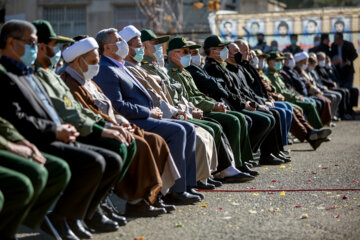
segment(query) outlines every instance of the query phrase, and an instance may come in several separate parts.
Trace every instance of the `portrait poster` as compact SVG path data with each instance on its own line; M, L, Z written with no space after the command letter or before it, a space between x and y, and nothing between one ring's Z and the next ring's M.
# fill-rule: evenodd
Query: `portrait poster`
M237 21L235 20L221 20L219 23L220 37L225 41L229 41L236 40L237 38Z
M306 18L302 19L302 27L303 35L299 35L299 43L300 47L304 50L307 50L313 47L314 47L314 37L318 35L319 36L321 35L322 23L321 19L319 18Z
M259 33L265 33L265 31L264 27L265 23L264 20L260 19L252 19L250 20L246 20L246 26L247 40L249 44L249 45L253 47L257 45L257 39L256 35ZM263 40L266 41L266 39Z
M330 40L332 43L334 39L334 35L336 32L340 32L343 33L343 36L345 40L352 41L352 34L350 33L351 29L351 17L345 16L335 16L330 18L331 29Z
M293 34L293 28L294 20L290 18L286 18L288 19L279 19L274 21L274 32L275 36L271 39L277 41L278 45L278 50L282 51L285 48L290 44L290 38L289 36L292 32Z

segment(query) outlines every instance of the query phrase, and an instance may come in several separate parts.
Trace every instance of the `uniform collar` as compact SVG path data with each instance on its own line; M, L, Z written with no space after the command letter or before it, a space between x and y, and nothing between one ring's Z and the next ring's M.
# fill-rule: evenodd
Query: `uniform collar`
M15 60L5 55L2 56L2 61L4 65L11 65L11 66L16 69L12 69L9 71L14 70L15 70L16 74L21 75L29 75L33 73L34 71L34 69L30 67L28 67L22 63Z
M153 59L148 56L144 55L143 59L141 63L143 64L147 64L155 66L157 66L157 62L153 60Z
M166 66L170 73L171 72L180 72L178 73L182 72L182 69L177 65L171 61L169 61L167 65L168 66Z

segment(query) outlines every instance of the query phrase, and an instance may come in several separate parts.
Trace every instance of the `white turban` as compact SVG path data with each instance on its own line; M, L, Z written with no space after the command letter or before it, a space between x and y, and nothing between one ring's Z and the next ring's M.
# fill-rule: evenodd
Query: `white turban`
M303 51L303 52L298 53L294 55L294 58L295 62L298 62L305 59L309 58L309 56L307 52Z
M98 49L99 47L97 42L94 38L90 37L83 39L75 43L71 46L67 48L63 51L63 57L64 61L68 63L72 62L75 58L84 54L91 51L91 50Z
M135 37L139 37L141 36L141 32L135 27L133 25L129 25L125 27L120 31L119 30L119 34L127 43L130 40Z

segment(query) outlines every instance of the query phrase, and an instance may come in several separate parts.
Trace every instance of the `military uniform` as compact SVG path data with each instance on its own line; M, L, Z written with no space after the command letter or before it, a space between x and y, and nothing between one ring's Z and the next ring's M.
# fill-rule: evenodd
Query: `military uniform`
M0 238L12 238L21 224L34 228L38 227L49 209L59 197L61 193L65 188L70 179L70 172L69 167L65 161L61 159L51 155L43 153L47 160L44 166L38 163L8 151L8 141L15 142L26 140L10 123L4 119L0 117L0 189L2 193L0 196L0 205L4 204L1 212L0 210ZM4 202L4 196L6 201Z

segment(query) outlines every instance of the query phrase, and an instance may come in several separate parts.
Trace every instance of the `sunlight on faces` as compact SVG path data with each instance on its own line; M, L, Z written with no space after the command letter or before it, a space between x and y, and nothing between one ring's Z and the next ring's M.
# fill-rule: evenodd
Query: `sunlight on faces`
M281 61L279 60L272 59L267 61L268 65L268 67L273 68L271 69L275 69L275 63Z
M5 50L9 56L10 57L19 62L23 62L19 58L24 55L25 51L25 44L33 45L37 45L38 44L37 40L38 40L36 33L32 31L28 30L26 31L25 31L22 37L18 39L11 37L7 39Z
M154 46L158 44L158 40L154 39L153 40L149 40L142 43L145 48L144 50L145 56L152 57L150 58L155 59L155 58L154 54L156 50Z
M104 55L110 56L111 57L115 59L117 59L120 57L116 55L118 48L116 44L118 42L122 41L122 39L120 35L116 32L113 32L109 34L108 38L108 42L105 44L104 45Z
M129 50L129 54L127 54L133 57L137 54L136 53L135 48L139 48L143 47L143 45L141 41L141 38L140 37L136 37L132 38L132 39L128 41Z
M38 44L38 58L42 59L47 62L46 63L47 66L50 66L51 64L50 58L54 56L55 54L54 49L57 45L58 47L57 40L53 39L48 43L47 44L43 43L44 42Z
M229 56L228 60L232 63L236 64L235 56L234 55L239 52L240 52L240 50L237 44L233 43L232 43L228 45L229 52Z
M308 65L308 59L306 59L308 58L304 59L300 61L296 62L296 66L300 67L304 64Z
M190 52L189 48L184 48L180 49L175 49L170 52L169 60L173 62L178 66L182 66L181 62L180 61L181 57L186 56L190 54Z
M193 49L189 52L191 52L191 56L195 56L199 54L200 53L199 49Z
M70 66L74 67L76 69L77 67L80 71L81 72L87 72L88 70L88 65L94 65L99 64L100 58L99 59L99 54L97 49L93 49L93 50L76 58L71 64L70 62Z
M211 47L210 50L209 58L210 57L219 61L222 62L222 59L220 57L220 53L223 48L224 50L224 47Z

